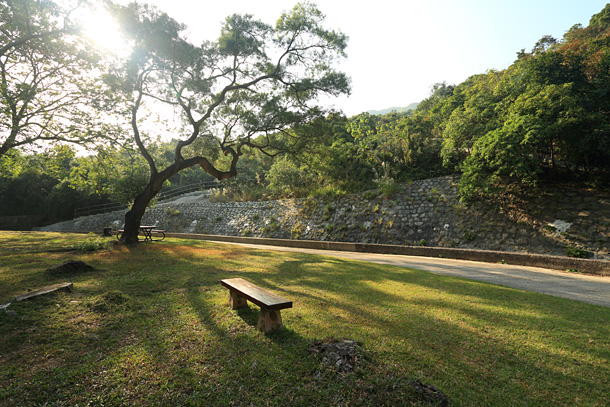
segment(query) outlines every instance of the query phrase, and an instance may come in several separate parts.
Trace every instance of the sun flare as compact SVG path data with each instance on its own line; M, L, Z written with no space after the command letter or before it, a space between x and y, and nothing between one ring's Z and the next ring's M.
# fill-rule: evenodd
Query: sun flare
M98 10L82 17L82 24L85 35L91 40L98 45L119 57L125 57L130 53L131 49L130 45L126 38L122 35L119 24L109 14L102 10Z

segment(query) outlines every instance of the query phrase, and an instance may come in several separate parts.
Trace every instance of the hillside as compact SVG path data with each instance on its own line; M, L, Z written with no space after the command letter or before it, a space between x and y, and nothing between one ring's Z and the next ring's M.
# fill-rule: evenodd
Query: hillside
M306 199L228 203L200 200L159 204L144 215L143 222L171 233L190 233L211 235L367 243L456 248L604 259L610 259L610 195L594 193L584 189L570 189L558 186L547 185L530 194L506 195L493 202L480 201L467 206L458 201L458 176L449 176L401 184L391 196L385 197L377 190L345 196L330 203L321 199ZM44 231L99 232L104 228L121 229L124 222L124 214L120 211L75 219L39 229Z
M371 110L366 113L368 113L372 115L384 115L393 112L401 113L415 110L417 107L419 103L417 101L416 103L412 103L405 107L393 107L381 110Z

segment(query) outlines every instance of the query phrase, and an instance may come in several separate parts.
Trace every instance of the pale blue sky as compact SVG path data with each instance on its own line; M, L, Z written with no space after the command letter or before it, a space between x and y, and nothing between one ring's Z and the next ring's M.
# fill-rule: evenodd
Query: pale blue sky
M332 104L350 116L366 111L406 105L419 101L428 96L431 85L437 82L460 83L473 74L482 73L490 69L505 69L515 60L517 52L523 48L530 50L538 39L545 35L551 35L559 39L573 25L579 23L587 25L592 15L602 11L608 0L438 0L402 1L378 0L371 2L336 0L319 0L313 2L326 14L328 27L339 29L349 36L348 59L340 66L352 79L352 96L334 100ZM221 22L231 13L248 13L268 23L274 23L283 10L291 9L298 0L227 0L214 2L186 0L148 0L188 26L191 40L213 39L218 35Z

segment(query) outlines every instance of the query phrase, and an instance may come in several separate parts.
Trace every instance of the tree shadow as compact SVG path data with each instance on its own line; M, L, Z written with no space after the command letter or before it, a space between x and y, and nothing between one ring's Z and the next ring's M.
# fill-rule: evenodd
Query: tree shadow
M370 371L382 371L389 376L416 376L442 389L451 398L485 406L507 394L507 404L532 405L550 403L568 405L575 400L555 399L552 393L555 379L568 377L567 392L576 395L590 392L598 394L610 385L608 377L594 377L585 371L600 372L599 361L603 359L610 317L604 311L587 321L580 321L579 312L598 308L551 297L452 277L434 276L428 272L313 255L248 249L234 252L221 268L202 253L185 256L180 250L149 246L146 250L135 249L129 256L139 256L125 271L125 277L115 272L103 287L120 290L134 301L125 312L96 314L89 327L59 326L62 340L80 353L65 370L46 370L45 374L59 373L62 383L95 381L103 402L119 404L246 404L261 400L260 389L272 389L273 396L299 395L302 405L316 403L315 385L330 391L336 386L339 392L349 392L350 382L320 382L315 375L320 366L306 354L308 345L314 339L343 336L363 342L371 352ZM285 330L263 334L257 331L258 306L232 311L227 304L228 290L220 285L220 279L240 276L294 301L295 306L282 314ZM265 269L250 269L250 258L265 259ZM557 329L564 336L574 336L573 340L557 342ZM53 319L47 320L49 332L59 331ZM105 267L104 279L108 279L113 264L110 260ZM92 282L83 294L101 289ZM83 372L77 367L90 364L94 367ZM568 319L566 326L557 322L558 316ZM162 259L153 253L165 249ZM583 343L588 334L595 343ZM489 388L475 388L484 381ZM42 389L54 395L49 385ZM170 274L179 265L180 273ZM94 273L86 278L96 280Z

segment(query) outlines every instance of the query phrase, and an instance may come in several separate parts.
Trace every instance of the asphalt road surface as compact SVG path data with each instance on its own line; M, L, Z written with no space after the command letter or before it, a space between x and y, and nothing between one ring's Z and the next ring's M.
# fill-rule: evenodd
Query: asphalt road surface
M285 251L309 253L397 266L411 268L428 271L434 274L461 277L533 292L541 293L583 302L610 307L610 277L595 276L549 270L541 268L459 260L398 255L346 252L246 244L238 245L270 251Z

